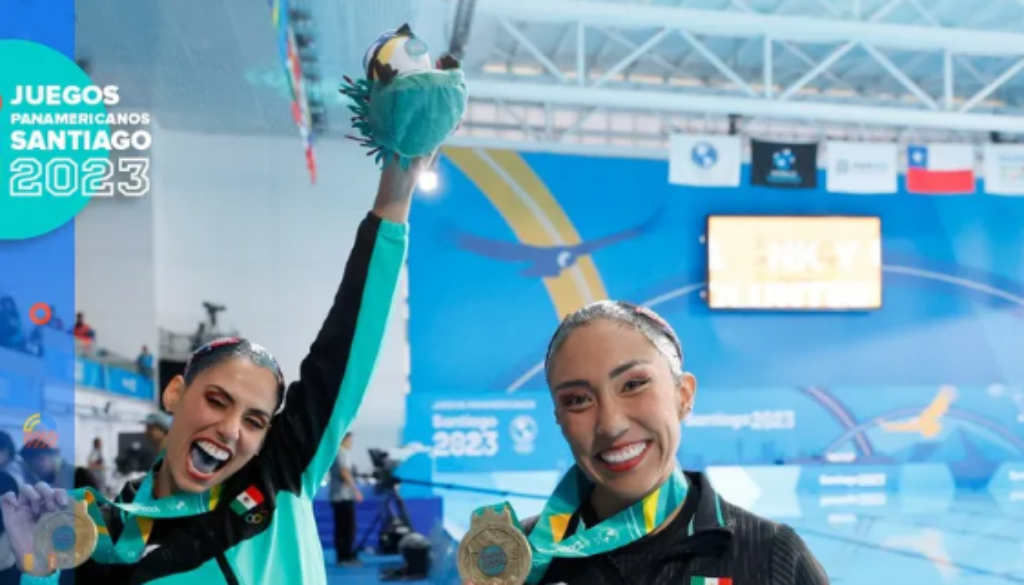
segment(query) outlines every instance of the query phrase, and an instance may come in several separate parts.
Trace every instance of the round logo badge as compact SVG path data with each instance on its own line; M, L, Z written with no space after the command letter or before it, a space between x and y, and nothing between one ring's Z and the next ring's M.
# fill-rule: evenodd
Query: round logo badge
M490 577L496 577L504 573L508 565L508 556L502 547L495 545L488 545L480 553L477 559L478 567L482 573Z
M109 160L109 126L102 122L107 111L105 105L112 97L96 86L74 61L45 46L21 40L2 40L0 44L0 137L0 240L17 240L35 237L57 229L73 218L98 191L107 187L114 170Z
M417 58L421 57L427 54L428 48L425 42L416 37L410 37L405 44L405 50L410 57Z
M714 166L718 160L718 154L714 146L706 142L700 142L694 146L691 152L691 160L698 168L708 169Z

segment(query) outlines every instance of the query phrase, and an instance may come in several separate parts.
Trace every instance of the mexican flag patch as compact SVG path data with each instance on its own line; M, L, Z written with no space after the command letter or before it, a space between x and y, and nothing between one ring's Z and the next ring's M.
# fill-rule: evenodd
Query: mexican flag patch
M691 581L691 585L732 585L732 579L724 577L692 577Z
M251 486L236 497L229 507L237 514L242 515L248 512L262 503L264 499L262 494L256 486Z

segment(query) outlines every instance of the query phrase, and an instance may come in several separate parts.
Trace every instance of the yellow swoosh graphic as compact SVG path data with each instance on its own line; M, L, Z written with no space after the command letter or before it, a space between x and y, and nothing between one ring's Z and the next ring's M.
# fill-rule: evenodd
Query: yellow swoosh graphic
M582 241L570 219L543 182L517 152L504 150L488 150L452 147L443 149L445 155L491 202L521 243L536 246L576 245ZM578 258L576 264L558 276L543 279L559 319L590 302L608 298L602 280L592 259L586 256Z

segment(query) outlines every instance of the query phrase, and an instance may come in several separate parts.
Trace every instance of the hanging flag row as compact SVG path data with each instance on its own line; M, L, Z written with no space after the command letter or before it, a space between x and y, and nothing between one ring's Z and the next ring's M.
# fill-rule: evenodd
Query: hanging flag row
M316 183L317 171L311 113L307 95L308 94L294 29L290 24L289 7L289 0L268 0L270 6L272 23L277 33L279 54L292 97L291 107L293 119L299 131L305 156L307 167L312 183Z
M902 149L894 143L828 141L826 145L827 160L825 166L826 191L855 194L892 194L898 191ZM680 185L704 187L739 187L742 181L743 145L741 137L716 135L675 135L670 138L670 163L669 182ZM912 144L905 147L906 189L908 193L936 195L972 195L977 191L976 148L973 144L940 143L936 144ZM751 141L749 184L756 186L789 189L813 189L818 187L819 147L818 143L782 143L755 139ZM985 144L983 152L984 192L993 195L1024 196L1024 144Z

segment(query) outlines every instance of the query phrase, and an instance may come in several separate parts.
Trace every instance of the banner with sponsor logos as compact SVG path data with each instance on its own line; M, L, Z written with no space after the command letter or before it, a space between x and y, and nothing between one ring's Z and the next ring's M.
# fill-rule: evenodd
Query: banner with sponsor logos
M408 398L406 412L410 413L405 429L405 448L428 455L431 470L439 473L529 471L569 468L572 459L555 422L550 398L545 395L534 397L455 396L447 397L412 393Z
M155 396L155 385L152 379L124 369L103 364L87 359L78 359L76 363L76 369L75 384L81 387L108 392L142 400L153 400Z
M1024 480L1024 387L997 386L968 388L925 386L883 389L853 388L777 388L743 389L709 388L698 390L694 411L683 423L679 461L687 469L782 467L802 470L792 480L789 490L814 493L848 489L879 489L889 491L918 491L925 489L986 488L999 474ZM530 493L545 489L572 465L572 456L554 419L552 402L548 394L530 393L519 396L443 396L413 393L408 399L409 420L405 429L404 446L413 453L403 466L402 475L422 481L468 482L475 487ZM1021 463L1019 475L1011 475L1002 468L1006 462Z
M898 192L898 171L899 153L896 143L878 143L831 141L826 144L828 156L826 178L826 188L828 192L858 194L894 194Z
M984 149L984 189L986 193L994 195L1013 196L1024 196L1024 144L985 144Z
M756 186L789 189L815 189L818 185L818 145L814 143L785 143L759 140L753 139L751 145L750 184Z
M948 465L958 484L973 487L989 482L1004 461L1024 461L1024 388L994 385L987 387L934 386L879 388L822 388L712 389L699 392L693 414L684 423L681 459L685 465L699 468L716 465L893 466L935 464Z
M698 135L671 135L669 145L669 182L676 185L710 187L738 187L741 183L742 157L742 142L740 136Z

